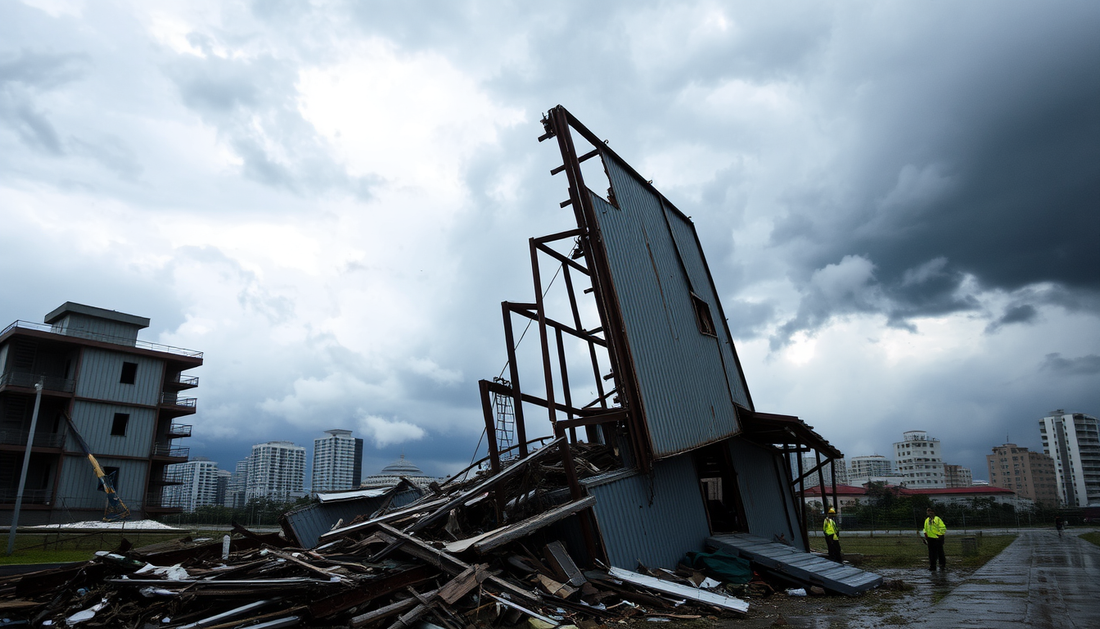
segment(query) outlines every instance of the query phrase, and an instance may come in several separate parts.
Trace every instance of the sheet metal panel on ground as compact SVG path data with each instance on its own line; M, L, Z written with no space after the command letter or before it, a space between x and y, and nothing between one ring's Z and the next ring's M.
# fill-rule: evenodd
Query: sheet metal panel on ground
M854 596L882 584L883 578L879 575L861 570L849 565L840 564L818 556L800 551L789 546L746 534L722 534L709 537L705 542L709 549L724 549L767 569L776 574L789 576L793 581L820 586L828 591Z

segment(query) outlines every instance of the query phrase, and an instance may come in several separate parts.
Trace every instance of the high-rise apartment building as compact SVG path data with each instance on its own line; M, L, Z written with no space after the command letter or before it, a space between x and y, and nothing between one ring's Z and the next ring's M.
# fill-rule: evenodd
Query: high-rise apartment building
M1060 409L1039 420L1044 452L1054 460L1059 496L1064 507L1081 507L1100 503L1100 429L1096 418L1080 413L1068 413Z
M334 429L325 431L328 436L314 439L314 447L311 492L316 493L358 489L362 479L363 439L353 438L350 430Z
M258 497L284 501L294 500L304 495L305 464L305 448L286 441L273 441L252 446L252 452L249 458L248 473L246 484L246 501Z
M972 470L958 465L944 464L944 478L946 488L961 488L973 486Z
M1059 504L1059 488L1053 458L1010 443L993 448L993 453L986 456L990 485L1015 491L1017 495L1049 508L1057 508Z
M838 486L848 484L848 480L847 467L843 458L823 463L820 476L817 472L808 473L804 481L804 487L820 486L822 479L827 487L833 483L834 477L833 472L835 464L835 482ZM803 473L808 472L817 465L817 461L815 457L802 457L802 467ZM798 469L792 469L792 474L797 475Z
M894 443L897 474L901 474L903 486L911 488L946 488L945 470L940 451L940 443L938 439L930 438L925 431L914 430L903 432L903 441Z
M174 478L179 484L166 487L164 494L164 502L179 507L186 512L193 512L198 508L204 506L211 506L217 504L217 495L219 472L217 463L197 456L194 460L169 466L168 474Z
M248 470L251 456L237 462L234 470L228 482L224 505L229 508L236 509L244 509L247 499L247 486Z
M110 475L119 496L136 518L175 513L180 509L164 502L164 490L173 480L165 474L167 465L188 461L189 448L176 446L176 439L191 435L191 426L176 421L196 412L196 399L180 394L197 386L198 378L184 373L203 364L203 353L139 340L137 332L149 326L149 318L68 302L46 315L42 324L18 320L0 331L0 524L7 525L12 517L24 456L34 426L19 523L23 525L102 518L106 501L92 468L64 419L67 414L99 463ZM38 385L42 386L37 416L34 412Z
M852 457L850 463L848 477L853 478L880 477L893 475L893 461L882 455L865 455Z

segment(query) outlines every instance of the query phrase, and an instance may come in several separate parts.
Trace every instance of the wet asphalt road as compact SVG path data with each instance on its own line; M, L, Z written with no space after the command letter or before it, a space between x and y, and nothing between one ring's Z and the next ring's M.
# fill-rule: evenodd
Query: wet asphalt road
M920 619L907 626L942 629L946 627L1013 628L1100 629L1100 548L1067 532L1061 539L1054 530L1022 530L1015 542L960 584L954 587ZM934 588L936 579L949 579L938 574L931 576Z

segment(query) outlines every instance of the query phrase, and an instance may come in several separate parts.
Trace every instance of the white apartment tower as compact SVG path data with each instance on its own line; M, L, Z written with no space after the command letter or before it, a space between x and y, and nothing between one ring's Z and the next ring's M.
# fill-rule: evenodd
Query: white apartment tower
M897 473L901 475L903 486L911 488L946 488L946 480L944 464L941 457L939 440L928 437L925 431L912 430L903 433L903 441L894 443Z
M864 455L852 457L848 476L852 478L881 477L893 475L893 462L884 456L875 454L876 455Z
M1069 508L1100 504L1100 429L1096 418L1080 413L1068 413L1060 408L1040 420L1040 430L1044 452L1054 460L1058 492L1063 506Z
M328 436L314 439L314 447L311 492L316 493L358 489L362 479L363 439L353 438L350 430L334 429L325 431Z
M252 452L249 458L246 486L246 501L259 497L285 501L294 500L304 495L305 466L305 448L286 441L273 441L252 446Z
M217 504L217 495L219 471L216 463L204 458L197 457L193 460L168 466L166 476L181 484L166 486L164 490L165 501L172 506L179 507L186 512L193 512L199 507Z

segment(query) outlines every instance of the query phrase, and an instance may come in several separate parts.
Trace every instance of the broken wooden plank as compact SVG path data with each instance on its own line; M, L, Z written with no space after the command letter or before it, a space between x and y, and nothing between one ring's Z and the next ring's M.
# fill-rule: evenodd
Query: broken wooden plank
M422 565L387 576L362 582L358 587L313 602L309 608L312 618L324 618L367 603L379 597L387 596L404 588L419 585L434 578L439 574L437 569L430 566Z
M506 469L481 482L474 487L461 493L455 498L448 501L426 517L419 519L416 523L405 529L405 533L411 533L421 529L446 514L453 508L497 485L520 472L532 463L546 457L552 451L563 442L564 438L560 437L555 439L542 448L517 461Z
M478 564L469 568L461 573L441 588L438 592L438 598L448 604L452 605L476 587L489 576L487 572L488 564Z
M628 583L671 595L680 598L684 598L698 602L741 613L746 613L749 607L748 603L738 598L721 595L666 581L619 568L611 567L608 572L613 577Z
M422 503L417 503L367 521L349 525L339 529L334 529L322 534L318 542L329 542L359 531L368 531L378 524L394 521L410 515L433 509L444 502L447 498L440 498Z
M399 540L405 541L401 551L414 557L418 558L451 574L456 575L469 568L468 564L445 552L432 547L421 540L397 530L385 524L380 524L378 534L381 539L391 544ZM501 578L491 575L486 581L498 589L520 599L536 605L540 603L536 594L526 591Z
M354 628L362 627L396 614L403 612L416 606L419 602L417 598L403 599L389 605L355 616L349 620L348 626ZM437 589L422 595L428 597L433 596L439 591Z
M474 543L474 547L479 553L483 553L528 535L532 532L561 520L585 509L593 507L596 502L595 496L588 496L578 500L564 504L510 526L506 529L492 536Z
M550 625L552 627L560 626L561 623L538 613L507 599L489 593L488 596L503 605L512 609L519 611Z
M585 582L584 575L569 555L562 542L556 540L544 546L543 553L551 568L561 580L574 587L578 587Z

